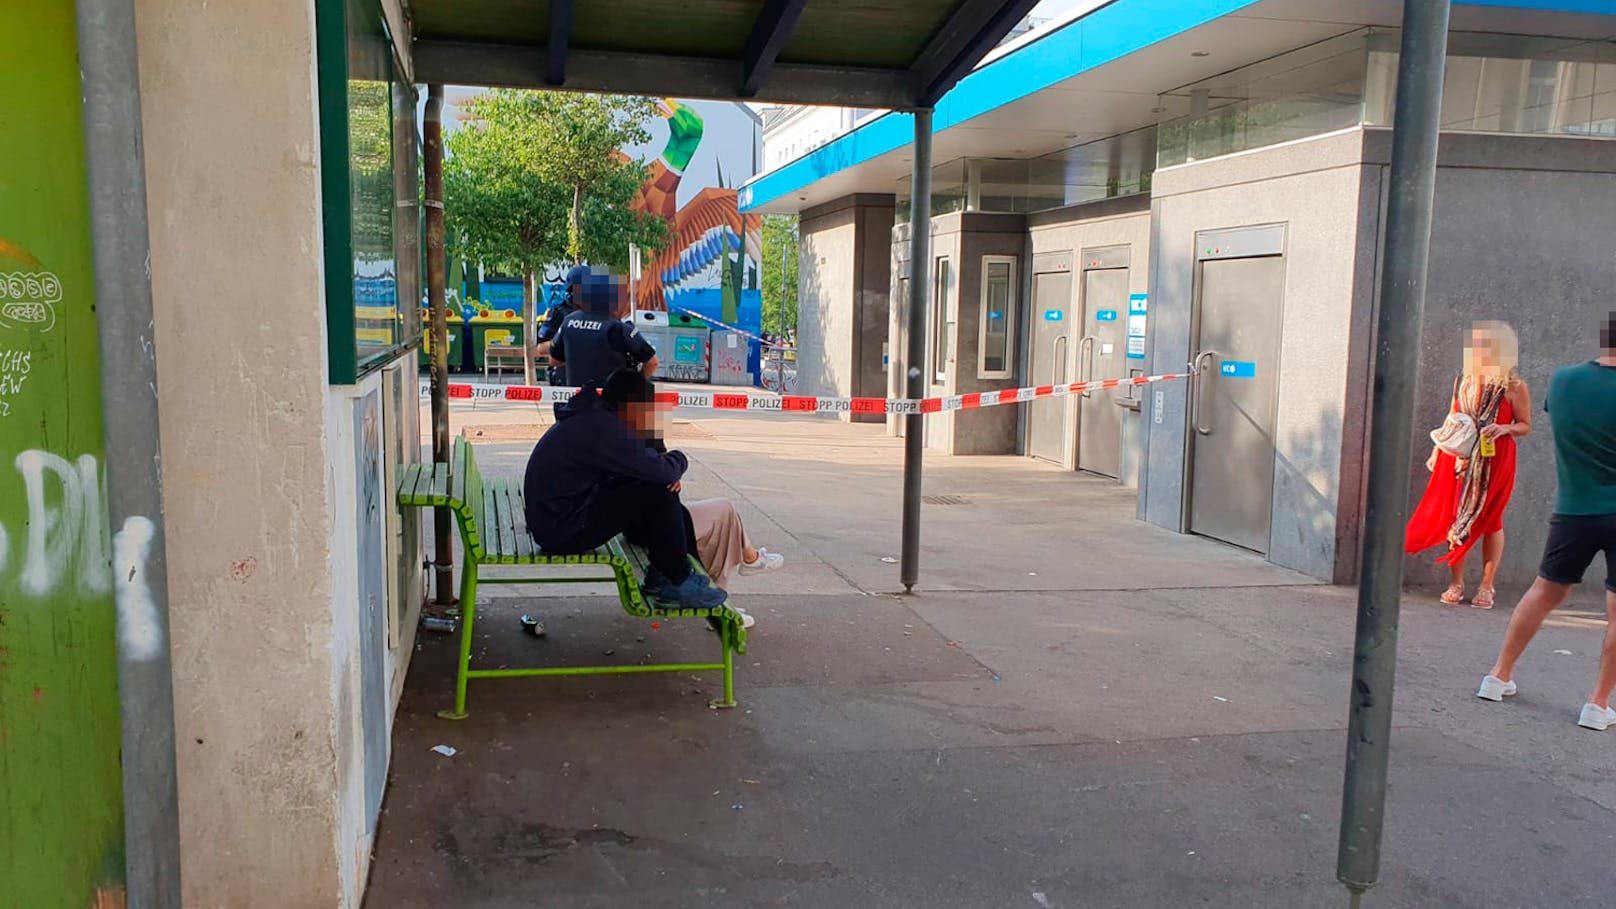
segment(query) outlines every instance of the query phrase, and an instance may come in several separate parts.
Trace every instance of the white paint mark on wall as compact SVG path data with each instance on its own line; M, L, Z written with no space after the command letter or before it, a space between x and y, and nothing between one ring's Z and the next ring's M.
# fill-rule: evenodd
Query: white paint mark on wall
M147 570L156 528L153 522L143 516L128 517L113 540L119 645L126 658L144 661L156 658L162 650L164 638L160 620L148 581Z
M0 350L0 419L8 416L12 410L8 400L20 395L31 372L32 362L32 352L27 350Z
M9 544L9 537L3 524L0 524L0 574L3 574L7 566L8 558L10 549Z
M25 544L18 585L23 593L40 599L58 592L75 566L78 570L77 587L80 594L103 594L112 590L105 519L105 491L96 457L82 454L75 465L55 453L32 449L18 455L13 463L24 484L28 518ZM58 494L51 496L49 486L56 485ZM55 484L46 483L48 474L56 478Z

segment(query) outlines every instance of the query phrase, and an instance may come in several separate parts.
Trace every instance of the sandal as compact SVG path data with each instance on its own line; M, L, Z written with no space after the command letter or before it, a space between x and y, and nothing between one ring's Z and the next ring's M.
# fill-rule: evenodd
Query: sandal
M1473 608L1484 609L1490 609L1494 606L1496 590L1491 587L1483 586L1478 589L1477 593L1470 603Z
M1440 601L1445 604L1452 605L1457 605L1463 602L1464 598L1464 588L1463 584L1452 584L1440 595Z

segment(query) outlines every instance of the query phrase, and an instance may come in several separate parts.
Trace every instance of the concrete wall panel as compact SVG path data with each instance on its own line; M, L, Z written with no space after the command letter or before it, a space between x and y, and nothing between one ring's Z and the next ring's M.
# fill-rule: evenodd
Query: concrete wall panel
M1423 331L1410 500L1418 497L1429 476L1422 467L1430 446L1425 434L1442 420L1461 359L1465 330L1476 319L1500 319L1511 323L1520 336L1520 372L1533 393L1535 432L1518 443L1518 478L1505 523L1507 543L1499 577L1501 587L1523 590L1536 575L1556 490L1552 434L1542 407L1550 376L1557 367L1597 356L1599 318L1615 307L1616 270L1611 242L1616 230L1616 142L1572 139L1549 140L1492 136L1445 140L1438 177L1429 287ZM1446 568L1432 565L1436 550L1411 558L1406 566L1410 583L1434 588L1446 585ZM1479 555L1471 557L1471 585L1480 573Z
M340 720L332 695L340 683L332 656L331 494L325 414L326 384L313 13L311 4L196 4L187 0L137 0L149 207L168 536L185 903L200 906L341 906L358 898L358 869L335 858L351 849L338 835ZM243 73L273 74L274 78L244 79Z
M1269 558L1276 563L1327 580L1335 574L1342 444L1355 295L1362 156L1362 135L1354 132L1157 172L1154 188L1159 213L1155 226L1154 346L1151 372L1179 372L1193 353L1192 321L1195 266L1194 239L1198 231L1274 223L1287 224L1284 320L1282 331L1273 516ZM1175 529L1181 526L1188 383L1172 383L1153 390L1163 398L1163 423L1151 425L1146 516L1151 522Z

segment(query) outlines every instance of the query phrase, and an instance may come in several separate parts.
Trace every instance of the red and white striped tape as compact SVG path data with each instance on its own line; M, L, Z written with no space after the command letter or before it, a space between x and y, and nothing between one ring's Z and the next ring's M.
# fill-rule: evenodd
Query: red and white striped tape
M788 395L781 396L744 392L686 391L658 391L657 402L683 408L725 411L758 411L793 414L836 413L871 414L923 414L983 408L1120 387L1139 386L1188 378L1194 373L1182 373L1019 388L999 391L914 399L855 398ZM469 383L450 383L447 388L450 400L499 400L541 404L566 402L577 392L577 388ZM420 381L421 400L430 399L430 380Z

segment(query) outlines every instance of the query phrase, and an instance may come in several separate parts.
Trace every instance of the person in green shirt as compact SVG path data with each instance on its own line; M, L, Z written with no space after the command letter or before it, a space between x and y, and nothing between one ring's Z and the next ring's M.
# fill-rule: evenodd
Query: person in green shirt
M1598 553L1603 552L1607 568L1606 599L1608 623L1593 693L1582 710L1578 725L1600 731L1616 727L1616 712L1609 703L1616 688L1616 313L1612 311L1601 326L1602 357L1586 363L1560 368L1552 378L1545 404L1553 428L1559 492L1539 576L1514 611L1497 662L1481 684L1477 697L1497 702L1518 691L1513 676L1515 664L1550 613L1567 599L1572 588L1580 583Z

